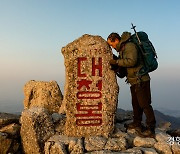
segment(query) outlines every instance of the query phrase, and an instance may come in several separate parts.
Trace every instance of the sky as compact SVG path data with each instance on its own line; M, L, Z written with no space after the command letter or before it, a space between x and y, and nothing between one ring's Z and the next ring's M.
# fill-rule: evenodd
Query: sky
M150 39L154 45L158 55L159 68L150 74L151 78L152 104L155 109L165 109L176 110L180 109L180 59L180 0L154 0L148 1L142 0L130 1L116 0L37 0L0 0L0 112L18 112L22 111L24 98L23 87L29 80L45 81L56 80L58 83L63 94L64 93L65 75L64 57L61 52L61 48L84 34L99 35L106 39L111 32L117 32L120 34L124 31L133 32L131 28L131 23L137 26L136 31L144 31L148 33ZM131 99L129 85L125 84L124 79L117 79L120 87L119 100L118 107L127 110L132 109L131 104Z

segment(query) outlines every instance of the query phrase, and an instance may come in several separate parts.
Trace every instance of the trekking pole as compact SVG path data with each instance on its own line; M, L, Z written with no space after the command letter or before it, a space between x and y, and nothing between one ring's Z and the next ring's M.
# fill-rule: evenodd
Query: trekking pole
M139 43L141 46L141 42L135 28L137 27L132 24L134 23L131 23L132 27L131 29L133 29L135 33Z
M139 46L141 51L144 56L145 54L145 53L143 49L141 41L137 33L135 28L136 28L135 24L134 26L133 23L131 23L132 27L131 29L133 29L135 33L138 40Z

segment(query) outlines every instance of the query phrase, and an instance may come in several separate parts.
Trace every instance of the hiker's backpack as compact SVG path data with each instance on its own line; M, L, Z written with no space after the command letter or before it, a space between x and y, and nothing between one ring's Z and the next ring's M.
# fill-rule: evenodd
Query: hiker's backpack
M157 55L154 47L150 40L149 41L148 36L145 32L141 31L136 33L131 36L131 41L136 44L141 54L142 54L143 60L144 65L143 66L139 71L137 75L140 76L141 76L148 73L149 72L151 72L157 69L158 65L157 59ZM139 39L138 41L138 39L136 35L138 35Z

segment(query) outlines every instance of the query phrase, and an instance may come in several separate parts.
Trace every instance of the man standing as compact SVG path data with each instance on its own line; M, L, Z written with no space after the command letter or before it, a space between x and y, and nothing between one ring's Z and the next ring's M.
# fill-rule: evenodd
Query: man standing
M124 32L120 37L118 33L112 33L108 36L107 41L108 44L118 52L119 52L119 59L114 59L110 60L110 64L112 65L116 65L121 67L125 67L127 70L127 82L130 83L131 87L130 87L132 99L133 115L133 122L128 125L127 127L131 129L133 128L137 130L139 134L140 135L144 137L154 137L155 133L155 126L156 122L153 109L151 105L151 100L150 81L150 77L148 73L142 76L137 76L138 72L143 65L143 61L142 56L138 49L134 43L130 41L131 35L132 34L128 32ZM141 125L143 112L145 112L144 113L146 117L146 130L142 131L142 123Z

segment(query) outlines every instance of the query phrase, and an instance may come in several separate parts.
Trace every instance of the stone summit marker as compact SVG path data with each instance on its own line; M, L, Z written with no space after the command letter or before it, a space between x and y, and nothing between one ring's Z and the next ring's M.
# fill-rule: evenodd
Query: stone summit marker
M115 74L110 68L109 60L112 58L112 51L108 44L102 37L85 34L78 39L70 43L65 47L62 48L62 53L65 59L66 79L64 97L60 111L60 112L65 111L67 118L65 126L65 134L69 136L79 136L83 137L100 135L107 136L113 131L114 127L114 119L117 106L118 98L118 92L119 90Z

